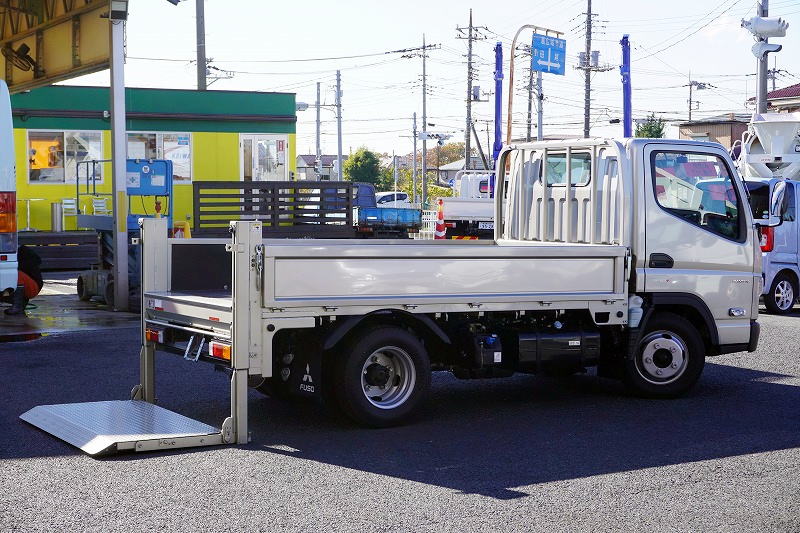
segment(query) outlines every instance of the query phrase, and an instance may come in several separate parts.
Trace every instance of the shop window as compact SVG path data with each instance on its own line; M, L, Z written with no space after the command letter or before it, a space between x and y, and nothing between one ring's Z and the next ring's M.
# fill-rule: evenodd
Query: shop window
M128 133L128 157L136 159L165 159L173 162L173 178L175 183L191 183L191 133Z
M92 164L91 161L99 161L103 159L102 140L102 133L98 131L87 132L66 132L65 170L67 182L74 183L76 175L81 185L92 179L97 183L103 183L103 164Z
M38 132L30 131L28 137L29 182L34 183L65 183L64 162L64 132Z
M28 152L29 182L34 183L54 183L58 184L75 183L78 170L81 174L81 183L92 174L91 165L78 165L82 162L102 159L102 133L98 131L29 131L28 136ZM102 165L98 164L94 175L98 182L102 182Z

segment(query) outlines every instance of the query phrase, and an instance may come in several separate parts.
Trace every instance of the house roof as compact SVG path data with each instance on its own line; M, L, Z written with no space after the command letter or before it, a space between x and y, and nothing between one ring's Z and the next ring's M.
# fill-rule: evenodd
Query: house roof
M720 115L689 121L679 122L678 126L684 126L704 124L731 123L732 122L749 123L753 114L745 113L727 113Z
M305 164L301 166L312 167L315 165L316 159L316 154L301 154L296 156ZM331 167L333 163L337 159L337 155L321 155L322 167ZM345 161L347 159L348 155L343 155L341 160Z
M464 169L465 158L460 159L440 166L440 170L445 171L455 171ZM478 156L472 156L471 159L473 168L482 168L483 164L482 159Z
M800 97L800 83L793 85L773 91L767 93L767 99L770 100L786 98L795 98Z

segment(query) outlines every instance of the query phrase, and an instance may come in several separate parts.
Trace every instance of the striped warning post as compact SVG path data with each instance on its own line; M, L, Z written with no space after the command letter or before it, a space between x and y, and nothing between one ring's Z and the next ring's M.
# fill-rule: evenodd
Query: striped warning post
M434 235L434 239L446 239L446 227L444 221L443 204L443 200L440 198L438 201L438 209Z

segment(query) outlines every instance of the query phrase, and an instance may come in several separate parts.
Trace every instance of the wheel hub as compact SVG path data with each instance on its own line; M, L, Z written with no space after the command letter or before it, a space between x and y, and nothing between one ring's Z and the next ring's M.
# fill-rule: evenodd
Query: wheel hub
M404 349L394 346L386 346L376 350L366 359L362 368L361 385L364 396L374 406L381 409L393 409L401 405L412 395L416 382L416 371L410 355Z
M372 363L366 368L365 381L370 386L384 388L388 381L391 373L389 368L383 365L376 363Z
M669 332L661 332L650 333L642 342L637 368L644 378L652 383L663 384L676 380L684 373L687 365L687 349L682 339Z
M776 305L782 310L788 310L794 303L794 291L790 282L786 280L782 280L776 285L774 297Z

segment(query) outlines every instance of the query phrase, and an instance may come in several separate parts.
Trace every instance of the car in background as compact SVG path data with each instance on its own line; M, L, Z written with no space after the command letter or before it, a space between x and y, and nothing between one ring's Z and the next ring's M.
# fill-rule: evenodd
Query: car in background
M407 193L400 191L390 191L386 192L380 192L375 194L375 199L377 207L384 208L388 207L397 208L413 208L412 204Z
M762 273L764 281L763 300L768 312L775 314L785 314L791 312L795 303L800 295L800 229L796 220L796 207L800 197L800 189L797 182L780 178L762 178L748 177L743 180L749 193L752 212L755 220L768 217L769 199L777 183L781 182L785 183L783 222L780 226L761 228Z

